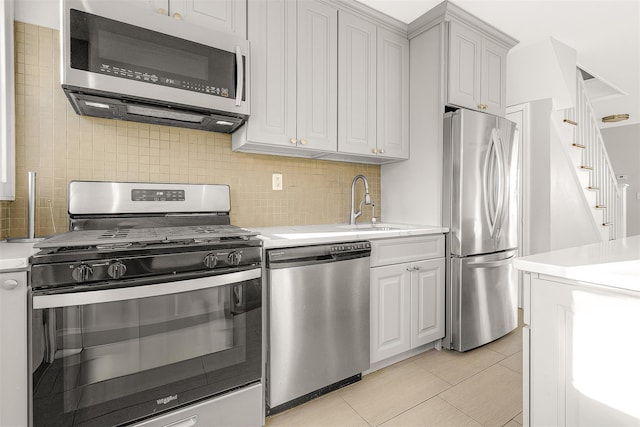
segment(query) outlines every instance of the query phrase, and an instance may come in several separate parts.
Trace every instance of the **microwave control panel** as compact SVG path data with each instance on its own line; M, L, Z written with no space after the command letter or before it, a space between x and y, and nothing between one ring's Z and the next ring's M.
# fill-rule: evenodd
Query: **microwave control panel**
M222 97L229 98L230 94L229 88L225 88L208 85L191 81L172 78L144 71L133 70L122 66L118 66L111 64L101 63L99 69L101 73L117 77L166 86Z

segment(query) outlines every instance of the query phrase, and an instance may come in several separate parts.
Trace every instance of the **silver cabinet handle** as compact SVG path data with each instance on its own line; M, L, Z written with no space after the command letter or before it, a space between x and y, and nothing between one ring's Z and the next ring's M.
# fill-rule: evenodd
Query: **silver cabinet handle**
M373 148L372 151L373 154L377 154L378 153L378 149L377 148Z
M307 140L303 138L303 139L300 140L300 142L302 145L306 145L307 144Z
M380 154L384 154L385 150L384 152L384 149L379 149L378 152Z
M418 266L413 266L413 270L415 271L419 271L421 268Z
M291 138L290 141L291 144L295 144L297 143L297 139L295 138Z
M18 285L19 284L17 280L12 279L8 279L3 282L2 287L7 290L11 290L15 289Z
M237 70L236 99L235 105L240 107L243 96L244 88L244 59L241 51L240 46L236 46L235 49Z

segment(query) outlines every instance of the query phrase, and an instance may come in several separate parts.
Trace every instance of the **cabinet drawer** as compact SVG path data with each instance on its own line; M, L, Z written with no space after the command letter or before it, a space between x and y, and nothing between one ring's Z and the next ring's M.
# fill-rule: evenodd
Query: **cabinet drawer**
M382 240L371 240L372 247L370 263L371 267L409 262L434 258L444 257L444 235L431 235L427 236L422 236L398 238Z

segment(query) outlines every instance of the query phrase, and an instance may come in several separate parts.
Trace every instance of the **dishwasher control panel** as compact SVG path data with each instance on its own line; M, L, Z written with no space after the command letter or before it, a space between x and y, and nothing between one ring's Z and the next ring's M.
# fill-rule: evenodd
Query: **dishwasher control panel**
M356 252L364 250L371 250L371 243L367 241L365 242L360 242L348 243L332 245L329 251L333 254L338 254L352 252Z

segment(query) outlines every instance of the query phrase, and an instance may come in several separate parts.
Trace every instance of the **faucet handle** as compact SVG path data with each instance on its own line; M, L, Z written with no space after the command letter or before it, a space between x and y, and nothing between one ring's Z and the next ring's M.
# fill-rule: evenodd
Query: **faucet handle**
M375 216L375 203L371 203L372 209L371 223L374 224L377 222L377 218Z

